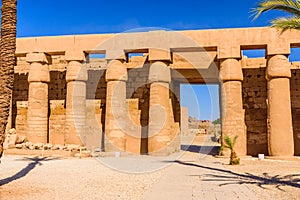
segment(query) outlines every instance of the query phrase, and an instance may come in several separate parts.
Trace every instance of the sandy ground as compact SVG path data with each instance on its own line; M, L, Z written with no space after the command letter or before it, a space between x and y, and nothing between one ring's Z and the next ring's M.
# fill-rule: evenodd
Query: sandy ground
M240 166L235 166L225 165L227 169L237 174L237 176L231 173L230 178L227 179L229 184L246 184L251 190L255 192L260 199L271 199L275 200L280 199L291 199L300 200L300 158L297 160L280 160L266 159L261 161L256 158L243 158ZM227 162L223 160L223 164Z
M175 155L172 157L156 158L152 158L145 156L126 156L118 158L110 157L97 159L91 158L65 158L53 157L47 158L35 157L13 156L5 155L0 166L0 200L6 200L23 199L27 200L44 199L147 199L145 195L152 192L159 193L170 192L170 200L173 192L174 193L180 189L192 187L205 192L209 184L222 190L230 192L231 190L236 193L237 199L245 199L240 197L238 188L242 188L244 193L254 194L256 199L300 199L300 158L293 161L282 161L266 160L260 161L255 158L248 157L242 159L241 165L237 166L227 166L228 158L216 158L210 155L204 155L211 149L207 148L213 144L209 142L203 142L204 138L200 137L196 141L192 147L183 152L184 155ZM196 178L189 175L196 171L200 178ZM171 174L171 169L173 172L180 171L181 176L176 177L176 173ZM192 198L187 194L184 199L202 199L197 197ZM204 144L208 147L200 149L199 155L199 144ZM188 185L183 185L183 180L188 180ZM160 187L168 188L169 192L159 188ZM174 187L164 187L170 185L171 181ZM226 199L221 197L213 199ZM205 171L201 169L204 165ZM200 183L202 187L197 187ZM210 168L206 166L215 166Z

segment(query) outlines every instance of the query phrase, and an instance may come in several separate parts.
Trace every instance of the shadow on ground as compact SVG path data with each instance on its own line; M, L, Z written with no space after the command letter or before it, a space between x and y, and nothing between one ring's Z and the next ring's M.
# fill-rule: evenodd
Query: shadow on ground
M212 146L196 145L181 145L181 149L182 151L186 151L194 153L198 153L210 155L218 155L219 153L219 148L221 147L217 146Z
M300 188L300 174L292 174L284 176L277 175L273 176L269 175L268 173L264 173L261 175L256 175L248 173L243 174L230 171L231 170L226 170L192 163L179 161L180 160L174 160L176 161L171 161L182 165L183 165L200 168L210 170L213 172L220 172L223 174L219 175L214 174L196 175L191 175L193 176L197 176L202 177L202 181L219 181L223 183L218 186L222 186L234 184L253 184L258 186L264 189L267 189L263 186L269 185L273 185L278 189L284 191L281 187L284 186L288 186L296 188Z
M29 158L27 157L20 160L25 161L31 161L28 165L14 175L10 177L0 180L0 186L2 186L11 182L19 179L23 177L24 177L38 165L42 165L41 161L47 161L56 160L59 158L52 158L42 157L44 158L37 157Z

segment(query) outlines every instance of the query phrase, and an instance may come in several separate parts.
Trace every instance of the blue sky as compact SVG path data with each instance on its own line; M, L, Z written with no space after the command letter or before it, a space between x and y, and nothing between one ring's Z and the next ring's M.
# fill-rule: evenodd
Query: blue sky
M81 1L69 0L51 0L47 1L37 0L18 0L18 12L17 37L60 35L103 33L117 33L127 31L134 28L153 27L160 27L165 29L178 30L201 29L231 28L244 27L259 27L269 25L269 21L276 16L283 15L282 13L274 12L267 13L257 20L253 22L249 12L251 8L255 7L258 0L232 0L224 1L218 0L214 1L192 0L179 1L173 0L153 0L149 1L133 0L122 1L112 0L108 1L90 0ZM189 106L189 115L202 119L216 119L219 115L218 88L216 85L204 86L194 86L182 85L181 90L182 102L182 106Z
M224 1L218 0L214 1L192 0L179 1L173 0L154 0L148 1L132 0L122 1L112 0L108 1L90 0L81 1L67 0L53 0L49 1L33 0L18 0L18 31L17 33L19 37L49 35L58 35L86 33L103 33L122 32L132 28L145 27L159 27L176 30L191 29L200 29L245 27L264 26L268 25L268 21L277 14L276 12L268 13L253 23L249 16L249 12L256 4L257 0L232 0Z

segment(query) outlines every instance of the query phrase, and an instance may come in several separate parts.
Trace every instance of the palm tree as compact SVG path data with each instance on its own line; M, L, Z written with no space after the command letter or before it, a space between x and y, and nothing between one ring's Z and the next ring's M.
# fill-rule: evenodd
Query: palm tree
M2 11L1 21L0 54L0 160L3 153L3 145L5 138L5 130L8 120L12 90L13 86L14 78L14 68L16 61L15 55L16 47L16 24L17 18L16 14L17 10L17 0L2 0L2 7L1 11Z
M226 145L223 145L223 148L227 148L230 149L230 160L229 164L232 165L238 165L240 163L240 159L238 158L234 149L235 144L238 137L237 134L233 139L233 141L229 136L225 136L224 141Z
M277 18L271 21L272 27L279 28L283 30L281 31L285 31L289 29L300 29L300 1L298 0L263 0L258 3L257 7L252 9L252 11L254 15L254 20L258 18L261 14L271 10L277 10L286 12L291 15L290 16Z

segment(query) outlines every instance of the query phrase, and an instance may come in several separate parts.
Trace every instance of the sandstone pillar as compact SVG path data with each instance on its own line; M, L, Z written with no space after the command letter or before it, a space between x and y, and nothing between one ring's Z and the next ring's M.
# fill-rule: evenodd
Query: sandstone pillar
M107 85L106 92L107 90L106 97L106 102L105 125L105 151L109 152L116 151L126 151L126 133L125 129L127 120L126 97L126 82L128 78L127 69L122 60L111 60L108 65L106 72L106 79Z
M243 156L246 155L246 135L245 128L244 113L242 101L242 83L243 77L241 63L236 59L231 58L227 59L221 60L220 67L221 94L221 101L222 101L221 105L222 125L222 138L226 136L232 138L237 135L238 136L235 148L236 151L239 156ZM224 142L222 139L222 144Z
M294 156L293 128L292 127L291 103L290 96L290 76L291 78L290 64L287 57L284 55L274 55L268 57L266 77L268 81L268 147L270 156Z
M149 112L148 142L148 153L152 155L166 155L171 153L172 151L169 146L171 142L172 138L171 131L171 119L170 115L172 111L170 107L169 90L169 85L171 81L170 69L165 62L156 61L151 64L149 74L150 91Z
M86 122L86 82L88 78L86 66L85 67L82 63L84 59L84 54L81 52L66 52L66 59L68 62L66 76L67 87L66 108L65 134L65 144L78 144L82 145L85 136Z
M50 77L47 58L44 53L29 53L26 57L26 61L30 63L30 67L28 79L29 84L28 105L27 122L28 126L28 130L27 137L29 141L35 143L39 142L46 143L48 142L48 82L50 82Z

